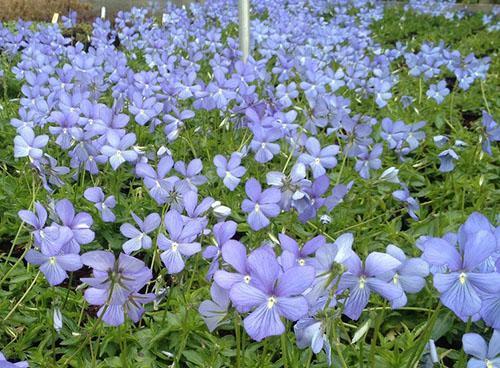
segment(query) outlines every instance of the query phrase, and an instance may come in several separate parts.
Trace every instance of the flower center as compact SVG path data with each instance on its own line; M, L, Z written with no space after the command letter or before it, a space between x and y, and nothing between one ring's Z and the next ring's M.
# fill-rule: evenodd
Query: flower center
M298 263L300 266L304 266L305 264L305 260L304 259L300 259L299 258Z
M493 362L489 361L491 360L486 359L485 361L486 365L487 368L494 368Z
M465 275L467 274L462 272L459 277L459 280L462 285L466 282L467 275Z
M260 205L257 203L254 208L255 212L259 212L260 210Z
M393 278L393 282L396 286L398 284L399 280L399 275L396 273Z
M315 158L314 162L316 162L314 163L319 165L320 163L320 158Z
M366 278L365 276L361 276L359 280L359 288L362 289L365 287L366 282Z
M270 296L272 297L268 298L267 305L268 309L274 308L272 307L276 304L277 300L274 296Z
M52 266L53 265L56 263L56 258L53 256L49 258L49 262Z
M251 279L250 275L245 275L243 279L246 284L249 284L251 280Z
M177 242L173 242L171 246L172 251L176 252L178 248L179 244Z

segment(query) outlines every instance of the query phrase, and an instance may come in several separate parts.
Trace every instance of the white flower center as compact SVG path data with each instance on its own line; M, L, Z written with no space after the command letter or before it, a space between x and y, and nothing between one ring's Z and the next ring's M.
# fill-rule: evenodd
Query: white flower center
M171 246L172 251L176 252L178 248L179 244L177 242L173 242Z
M245 275L243 279L246 284L249 284L251 280L251 279L250 275Z
M366 278L365 276L361 276L359 280L359 288L362 289L365 287L366 282Z
M399 274L396 273L393 277L393 282L396 286L399 282Z
M49 262L52 266L53 265L56 263L56 258L53 256L49 258Z
M304 266L305 264L305 260L304 259L300 259L299 258L298 263L300 266Z
M257 203L254 208L255 212L259 212L260 210L260 205Z
M314 163L315 161L315 164L319 165L321 160L319 159L321 158L315 158Z
M274 296L272 296L268 298L267 305L268 309L274 308L272 307L276 304L277 300Z
M462 285L465 284L467 276L467 274L462 272L459 276L459 280Z

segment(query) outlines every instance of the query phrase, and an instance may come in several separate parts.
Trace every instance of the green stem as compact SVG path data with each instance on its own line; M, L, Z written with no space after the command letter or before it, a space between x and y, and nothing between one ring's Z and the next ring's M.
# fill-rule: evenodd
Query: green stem
M287 341L286 340L286 333L283 333L281 336L281 342L282 354L284 365L285 368L287 368L289 367L288 362Z
M484 87L484 82L481 80L480 84L481 88L482 95L485 106L489 114L491 115L491 113L488 102L486 98Z
M7 321L10 317L16 310L28 294L34 286L40 274L40 272L39 270L34 279L30 285L27 289L22 296L15 305L9 312L3 321Z
M430 337L431 337L432 331L438 316L441 308L441 303L439 303L427 323L426 329L424 334L422 340L415 351L412 355L406 368L413 368L418 361Z
M234 321L234 325L236 337L236 367L239 368L240 366L240 362L241 358L240 355L241 335L239 320L240 320L239 315L238 313L235 313Z
M370 353L370 358L371 368L375 368L375 354L376 346L379 330L383 320L385 312L385 308L383 309L382 309L381 313L378 314L374 331L371 342Z

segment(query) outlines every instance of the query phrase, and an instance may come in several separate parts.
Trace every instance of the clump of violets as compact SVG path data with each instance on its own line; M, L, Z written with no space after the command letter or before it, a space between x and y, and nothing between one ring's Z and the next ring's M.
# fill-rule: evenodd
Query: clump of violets
M462 339L464 352L472 356L467 365L468 368L495 368L500 366L500 330L494 330L488 345L483 337L475 333L468 333L463 335Z
M224 184L229 190L233 191L237 186L241 180L241 178L246 172L246 168L243 166L241 166L241 153L235 152L231 154L229 161L223 155L216 155L213 160L215 167L216 165L217 174L223 181Z
M465 322L470 318L477 321L480 317L489 325L499 326L499 318L497 309L500 304L500 274L495 266L498 256L500 238L498 228L493 227L485 216L474 212L459 229L458 233L449 233L441 238L431 237L425 238L417 244L423 252L422 257L431 267L434 285L440 294L440 301Z
M269 336L280 335L286 330L281 318L296 321L308 313L308 302L302 294L313 282L315 274L314 268L309 266L295 266L286 270L282 269L272 249L257 249L250 254L247 261L250 274L249 278L235 284L231 288L229 295L232 302L240 312L251 312L243 321L246 331L252 339L259 341Z
M257 231L270 225L270 218L278 216L281 210L279 203L281 199L281 194L279 190L275 188L268 188L263 191L260 183L255 178L251 178L246 182L245 189L248 199L243 200L241 207L244 212L248 213L247 221L251 229Z
M45 276L48 282L52 285L58 285L68 278L68 272L72 272L81 268L82 264L79 253L81 245L90 243L94 238L94 233L90 228L93 222L91 217L88 213L82 212L76 214L72 203L68 199L63 199L55 203L55 212L61 223L55 222L46 227L47 215L47 210L39 203L35 202L35 212L24 210L19 211L19 217L25 222L33 227L34 249L30 249L26 255L27 262L38 265L40 265L40 270Z
M93 202L95 207L99 212L103 221L106 222L115 222L116 217L112 210L116 205L116 201L113 195L106 197L101 187L92 187L85 190L84 196L88 201Z
M151 271L141 260L122 253L116 259L114 254L108 251L95 250L82 254L81 259L83 264L92 268L92 277L83 278L80 280L89 286L84 293L85 300L92 305L100 306L97 314L107 325L116 326L124 323L126 313L134 322L138 322L144 312L143 305L154 300L155 294L141 294L140 291L152 277Z

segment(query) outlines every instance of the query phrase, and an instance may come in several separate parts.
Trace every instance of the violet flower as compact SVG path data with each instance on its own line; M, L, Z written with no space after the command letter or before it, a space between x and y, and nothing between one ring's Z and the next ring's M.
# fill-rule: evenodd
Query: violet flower
M440 160L440 164L439 171L442 172L452 172L455 167L455 161L459 159L459 157L454 150L450 148L440 153L439 154L438 156Z
M122 163L127 162L131 162L136 161L138 157L137 153L133 150L127 149L134 144L136 140L136 137L134 133L125 134L122 138L116 132L110 131L107 135L107 143L101 148L101 152L108 157L113 170L116 170Z
M285 327L280 317L282 316L289 320L295 321L306 315L308 308L307 300L301 295L312 283L315 275L314 268L309 266L293 267L283 273L275 256L270 251L263 249L257 249L248 256L248 263L256 282L252 285L242 282L235 284L230 291L231 300L237 308L250 309L256 308L243 320L246 331L252 339L259 341L268 336L279 335L285 332Z
M210 245L206 247L202 254L205 259L212 260L208 271L206 277L207 280L210 280L215 272L219 269L219 257L223 246L230 241L230 239L236 234L237 224L233 221L228 221L224 222L220 222L214 225L213 230L215 245Z
M138 293L152 277L151 270L140 260L128 255L121 253L117 260L112 252L96 250L85 253L81 256L81 260L84 265L91 267L93 272L92 277L88 278L82 278L81 281L90 286L84 293L84 297L88 304L101 306L96 314L107 324L113 326L117 326L123 324L124 320L124 312L128 313L133 320L137 320L137 313L142 314L143 309L137 308L137 303L132 303L132 301L139 301ZM147 301L151 299L151 295L144 295Z
M213 162L216 167L217 175L222 179L225 186L231 191L233 191L241 181L241 177L246 173L246 169L244 166L240 166L241 162L241 154L238 152L233 152L229 160L227 160L224 156L220 155L216 155L213 160Z
M185 264L184 259L198 253L201 249L200 243L195 241L202 229L201 228L199 222L192 220L185 222L180 214L175 210L171 210L165 215L164 224L169 235L169 239L163 234L159 234L157 241L159 249L163 251L160 256L169 274L175 274L181 272L184 268Z
M327 169L334 168L337 164L337 160L335 156L339 153L339 147L336 145L331 145L321 148L320 143L315 137L311 137L307 139L305 146L308 153L303 153L299 156L298 161L303 163L311 168L313 175L315 179L325 174Z
M94 203L94 205L100 213L101 217L104 222L114 222L116 219L116 217L112 210L115 207L116 203L115 197L112 195L105 198L104 193L100 187L92 187L86 189L84 193L84 197L89 201Z
M34 132L30 127L26 127L18 131L18 135L14 138L14 157L18 158L21 157L28 157L32 160L37 160L41 158L43 154L42 148L48 144L49 137L46 135L35 136Z
M220 287L217 283L213 283L210 289L210 293L213 300L204 300L200 305L198 310L202 317L210 332L213 332L217 327L221 325L223 321L227 314L230 302L229 295L228 291Z
M407 303L406 293L418 293L426 284L425 278L429 273L429 266L425 261L420 258L407 258L403 251L397 246L391 244L386 247L386 252L401 262L400 266L394 270L395 272L392 278L392 283L398 287L403 291L402 295L398 298L391 300L391 307L394 309L402 307Z
M279 190L275 188L269 188L263 191L260 183L255 178L251 178L246 182L245 189L247 195L249 199L245 199L242 203L241 207L243 211L248 213L247 221L252 230L257 231L269 225L270 223L269 217L274 217L278 216L281 210L279 203L281 198L281 194Z
M389 282L395 273L395 270L402 264L397 259L387 254L376 252L372 252L368 256L363 264L358 256L354 253L349 259L345 261L347 266L347 272L342 275L339 284L339 290L349 289L349 295L344 302L344 308L343 313L353 320L357 320L368 303L371 292L377 293L385 299L391 301L401 297L403 291L395 285Z
M469 360L467 367L470 368L495 368L500 367L500 330L494 330L488 345L483 337L475 333L468 333L463 335L462 339L464 352L474 357Z
M122 245L123 251L127 254L129 254L140 249L147 249L151 248L152 240L148 234L157 229L161 222L160 216L156 213L149 214L143 221L132 211L131 215L138 226L139 230L131 224L127 223L121 225L120 231L125 237L130 238Z
M439 267L434 274L434 286L440 293L440 299L443 304L450 309L460 318L465 321L470 317L474 316L481 312L483 297L497 295L500 291L500 272L485 272L481 269L480 265L491 257L497 249L497 235L492 231L485 229L482 223L481 215L473 213L459 230L458 236L441 238L428 237L422 243L423 253L422 258L432 266Z

